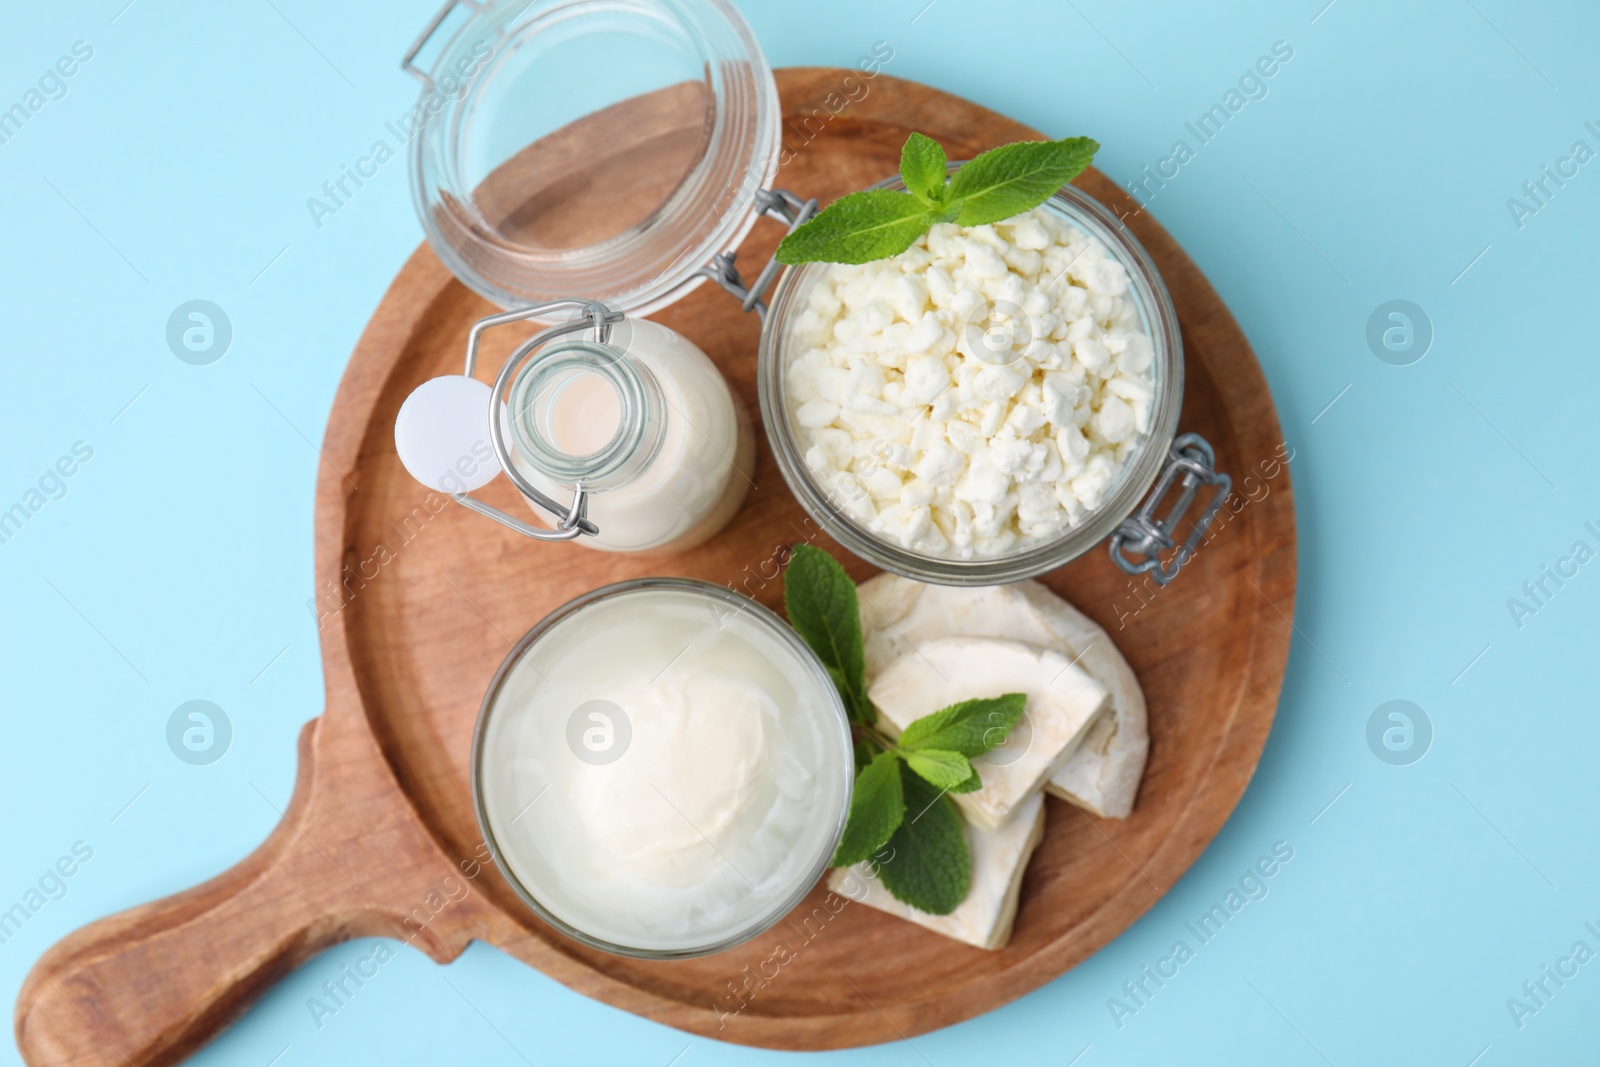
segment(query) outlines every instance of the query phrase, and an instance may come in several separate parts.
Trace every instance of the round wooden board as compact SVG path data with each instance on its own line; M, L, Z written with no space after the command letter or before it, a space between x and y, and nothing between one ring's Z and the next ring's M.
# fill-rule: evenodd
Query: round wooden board
M1236 510L1170 588L1137 590L1099 548L1043 580L1110 631L1139 675L1150 705L1151 758L1133 816L1103 821L1051 799L1045 838L1026 873L1013 940L1003 952L978 951L816 889L789 920L739 949L691 962L645 962L592 952L548 929L521 905L483 856L469 792L469 741L483 690L512 642L558 604L599 585L643 575L682 575L730 585L782 611L773 561L785 545L808 539L835 553L858 582L874 572L812 527L782 481L763 440L749 500L723 534L687 555L619 555L531 542L419 488L398 464L391 431L400 402L423 379L460 370L468 327L495 309L452 278L424 246L397 277L356 349L333 405L318 488L316 564L328 707L302 734L299 781L283 824L249 860L199 888L96 923L59 943L40 960L18 996L17 1042L30 1064L170 1063L202 1043L275 979L329 944L358 935L398 936L443 962L483 938L583 993L671 1026L726 1041L784 1049L846 1048L911 1036L992 1010L1055 978L1117 936L1171 887L1213 838L1245 790L1273 720L1290 642L1295 582L1295 527L1284 445L1266 382L1241 331L1201 273L1164 231L1108 180L1092 170L1077 183L1123 216L1158 264L1181 317L1188 380L1180 428L1205 435L1236 482ZM908 131L934 135L957 159L1037 132L925 85L828 68L778 71L786 115L782 186L826 201L894 173ZM754 411L758 321L715 287L704 286L655 318L700 344ZM744 263L766 262L781 228L762 222L745 245ZM493 368L527 332L507 327L486 336L484 366ZM524 507L502 478L480 495L514 514Z

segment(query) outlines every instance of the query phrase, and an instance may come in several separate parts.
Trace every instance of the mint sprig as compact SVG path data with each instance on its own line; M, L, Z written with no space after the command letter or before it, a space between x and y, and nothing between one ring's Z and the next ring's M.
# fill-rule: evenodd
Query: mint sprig
M868 190L846 194L793 231L780 243L775 256L781 263L824 262L859 264L903 253L933 224L950 221L962 226L978 226L1007 219L1035 207L1088 167L1100 145L1086 136L1053 141L1012 143L982 153L947 177L947 156L937 141L913 132L902 149L900 172L906 191Z
M1014 694L963 701L914 721L894 740L874 728L877 713L866 693L864 651L856 587L836 560L817 547L797 544L785 571L785 602L790 622L827 668L843 698L855 731L857 776L846 827L831 863L845 867L880 855L877 874L895 898L931 914L949 914L966 897L972 876L960 812L946 794L973 791L983 783L971 760L1003 742L1024 712L1025 695Z

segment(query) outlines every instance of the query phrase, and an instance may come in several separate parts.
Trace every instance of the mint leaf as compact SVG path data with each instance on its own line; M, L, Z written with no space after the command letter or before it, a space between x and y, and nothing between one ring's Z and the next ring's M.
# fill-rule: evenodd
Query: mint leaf
M896 255L906 250L928 227L926 206L914 196L891 190L867 190L846 195L788 234L779 245L775 257L780 263L791 264L814 261L859 264Z
M967 757L958 752L938 749L922 749L901 754L909 767L923 779L942 790L950 790L965 783L972 777L974 770Z
M982 787L982 781L977 769L973 767L970 777L947 790L948 793L955 794L974 792Z
M943 200L946 182L947 158L945 151L936 141L920 133L913 132L903 146L900 167L901 177L907 189L925 204L932 206Z
M841 566L829 554L812 545L796 544L784 572L785 608L790 624L818 656L837 686L853 720L871 726L877 716L866 693L863 643L856 588Z
M879 866L878 876L894 897L924 912L938 915L949 914L963 901L970 887L971 863L962 818L951 800L906 767L900 767L906 816L889 840L890 858Z
M1003 146L981 154L961 167L951 179L947 197L964 200L965 206L956 221L961 226L976 226L1000 221L1035 207L1088 167L1099 145L1090 138L1077 137L1048 142L1021 142Z
M971 759L1003 743L1010 731L1021 718L1026 704L1026 694L1014 693L998 697L966 700L913 721L901 734L896 746L904 752L932 749L953 751Z
M949 201L929 210L928 217L929 226L942 223L950 223L956 220L964 209L965 204L963 200L958 199L953 201Z
M880 752L857 775L847 822L842 837L831 862L836 867L848 866L868 859L884 845L903 821L905 810L899 760L892 752Z

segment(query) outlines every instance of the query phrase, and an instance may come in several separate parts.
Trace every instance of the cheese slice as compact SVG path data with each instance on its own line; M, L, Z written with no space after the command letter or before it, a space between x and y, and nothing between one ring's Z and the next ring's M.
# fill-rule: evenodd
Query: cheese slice
M1023 716L1010 730L1003 744L972 760L982 779L982 788L969 793L951 794L971 822L984 829L995 830L1063 764L1107 706L1109 691L1059 651L1020 642L981 637L941 637L921 642L885 667L869 684L868 695L882 713L881 726L894 735L914 721L960 701L1021 692L1027 698Z
M1046 808L1041 794L1035 793L1020 806L1015 817L998 830L982 830L968 823L965 830L972 861L972 879L967 898L950 914L941 916L924 913L895 899L871 871L868 862L830 872L828 888L851 900L910 921L929 930L986 950L1004 949L1012 934L1024 870L1043 835Z
M920 643L941 637L958 636L999 638L1064 651L1061 642L1042 614L1021 594L1017 585L977 587L934 586L883 572L858 587L867 674L870 679Z
M1017 588L1033 604L1064 644L1075 652L1077 662L1111 691L1111 712L1091 729L1088 735L1046 785L1046 790L1101 817L1124 818L1131 813L1147 760L1149 744L1146 700L1135 674L1106 631L1038 582L1019 583Z
M1062 651L1110 690L1111 714L1099 720L1051 778L1047 790L1098 815L1121 819L1131 812L1148 755L1147 706L1136 676L1105 631L1040 583L1028 581L1003 586L967 588L928 585L894 575L880 574L859 587L868 678L874 677L895 660L926 640L956 635L1000 638Z

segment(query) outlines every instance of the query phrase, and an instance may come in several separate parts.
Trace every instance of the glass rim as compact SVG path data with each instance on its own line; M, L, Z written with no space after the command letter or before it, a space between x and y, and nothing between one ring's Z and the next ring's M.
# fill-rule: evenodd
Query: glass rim
M654 374L626 349L613 344L584 339L562 339L546 347L521 366L509 389L508 408L518 455L548 479L570 486L581 481L590 491L602 491L624 484L644 471L663 445L666 402ZM609 440L595 451L582 455L561 450L539 419L548 414L546 393L562 389L573 375L586 373L601 377L615 394L619 406L617 427ZM566 373L570 375L551 385L551 380Z
M837 507L806 466L792 422L783 379L792 344L786 333L807 279L831 263L805 263L786 267L778 282L760 341L757 372L759 400L766 435L782 477L806 513L856 556L901 576L936 584L964 586L990 585L1033 578L1077 558L1107 538L1137 508L1160 473L1176 434L1184 384L1181 331L1171 297L1151 257L1121 219L1090 195L1068 184L1043 203L1106 244L1109 253L1128 270L1130 286L1142 288L1143 316L1150 331L1156 369L1150 427L1124 465L1118 479L1096 510L1057 537L1002 556L962 559L912 551L871 531ZM874 184L871 189L904 189L899 174ZM963 164L952 160L948 168L952 172Z
M773 927L808 895L828 868L843 834L853 795L855 772L852 727L836 685L812 650L784 620L756 601L726 587L698 579L671 577L642 577L605 585L569 600L541 619L516 642L495 672L481 703L473 734L470 764L470 784L477 823L495 866L515 895L548 925L581 944L619 956L654 960L695 958L712 955L744 943ZM780 903L741 930L706 945L671 949L653 949L619 944L591 934L552 913L520 879L505 860L487 814L483 772L487 726L508 676L542 637L562 622L595 603L646 590L674 590L715 599L748 613L797 653L834 713L840 729L844 789L842 805L825 847L810 871Z

